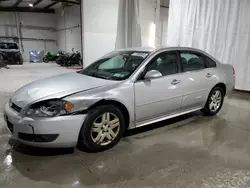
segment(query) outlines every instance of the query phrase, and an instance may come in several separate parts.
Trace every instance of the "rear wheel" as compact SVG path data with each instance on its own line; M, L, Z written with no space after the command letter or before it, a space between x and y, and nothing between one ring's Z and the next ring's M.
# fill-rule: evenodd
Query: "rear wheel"
M209 95L205 106L203 110L202 108L202 112L206 115L210 115L211 116L217 114L220 110L223 104L224 98L224 93L221 87L216 87L212 89Z
M105 106L100 106L93 109L89 111L87 118L85 120L80 132L79 139L79 143L81 144L90 151L95 152L99 152L111 148L117 144L123 135L123 134L125 130L125 122L124 117L122 113L119 109L112 105L103 105Z

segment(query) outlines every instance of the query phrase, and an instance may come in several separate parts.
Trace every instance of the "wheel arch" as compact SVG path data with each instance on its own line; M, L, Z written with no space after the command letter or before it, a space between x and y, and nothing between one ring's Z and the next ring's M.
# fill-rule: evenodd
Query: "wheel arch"
M221 82L217 84L212 88L212 91L215 87L219 87L222 88L222 89L224 93L223 93L225 97L226 93L226 85L223 83Z
M99 106L108 105L113 105L119 109L123 113L125 122L126 124L126 129L128 128L130 121L130 115L128 110L126 106L122 103L118 101L114 100L105 99L101 99L101 100L97 102L90 106L87 110L88 111Z
M220 82L221 83L218 83L210 90L208 96L207 94L206 103L204 103L204 107L205 106L208 100L208 98L211 92L215 87L219 87L222 88L224 96L226 95L226 85L224 83Z

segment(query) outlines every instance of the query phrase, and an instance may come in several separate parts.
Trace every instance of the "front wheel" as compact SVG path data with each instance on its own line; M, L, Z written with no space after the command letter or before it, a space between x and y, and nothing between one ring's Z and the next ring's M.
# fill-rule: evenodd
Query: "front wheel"
M125 130L125 122L124 117L122 113L119 109L112 105L103 105L90 110L84 122L80 132L79 139L79 143L81 144L90 151L95 152L99 152L111 148L117 144L123 135L123 134Z
M20 57L19 60L19 64L22 65L23 65L23 57Z
M43 60L44 63L48 63L49 61L50 60L46 57L44 57Z
M209 95L205 106L203 110L202 108L202 112L206 115L213 116L211 115L216 115L220 110L223 104L224 98L224 93L221 87L216 87L212 89Z

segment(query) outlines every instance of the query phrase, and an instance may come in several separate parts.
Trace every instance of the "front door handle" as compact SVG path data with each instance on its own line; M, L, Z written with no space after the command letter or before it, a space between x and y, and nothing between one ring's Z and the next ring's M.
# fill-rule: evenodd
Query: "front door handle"
M182 81L174 79L171 83L173 85L174 85L178 84Z
M211 73L207 73L206 77L208 78L212 77L212 74Z

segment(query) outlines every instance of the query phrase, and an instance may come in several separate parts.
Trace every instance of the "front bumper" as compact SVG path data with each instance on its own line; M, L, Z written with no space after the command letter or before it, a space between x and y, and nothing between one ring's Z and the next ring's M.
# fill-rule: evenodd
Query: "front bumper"
M21 56L19 53L15 52L10 52L6 53L2 53L3 59L9 62L18 61L20 60L20 56Z
M6 104L4 112L5 112L5 117L9 130L12 132L13 138L18 140L25 144L37 147L73 147L77 145L79 133L82 125L86 117L86 114L79 115L75 115L61 116L49 118L39 118L23 117L21 116L7 104Z

